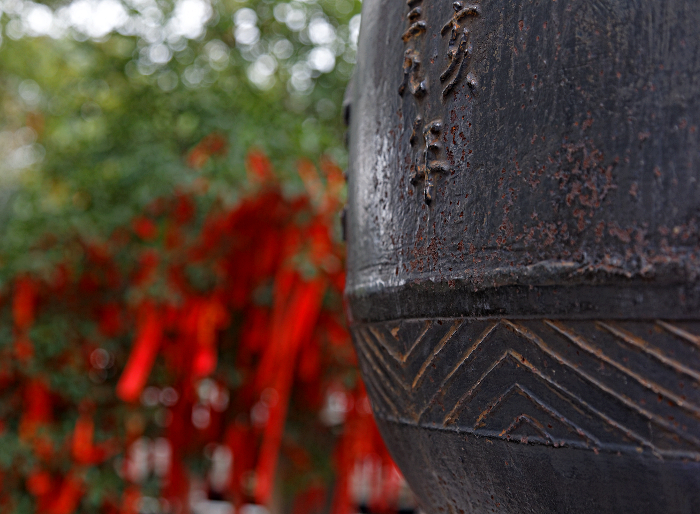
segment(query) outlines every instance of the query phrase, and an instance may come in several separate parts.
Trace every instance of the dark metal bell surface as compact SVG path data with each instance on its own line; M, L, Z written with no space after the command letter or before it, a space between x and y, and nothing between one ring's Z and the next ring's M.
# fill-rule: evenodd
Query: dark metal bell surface
M700 475L700 2L693 0L482 0L473 4L443 0L364 0L358 60L350 101L347 296L354 342L379 426L396 460L427 513L700 513Z

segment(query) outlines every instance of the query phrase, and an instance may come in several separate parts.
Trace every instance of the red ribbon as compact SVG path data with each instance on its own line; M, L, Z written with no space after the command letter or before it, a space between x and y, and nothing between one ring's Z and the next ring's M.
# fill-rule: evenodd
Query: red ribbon
M161 342L163 330L159 313L156 307L148 301L142 308L142 319L127 363L117 385L116 391L119 398L129 402L137 400L146 382L156 358Z

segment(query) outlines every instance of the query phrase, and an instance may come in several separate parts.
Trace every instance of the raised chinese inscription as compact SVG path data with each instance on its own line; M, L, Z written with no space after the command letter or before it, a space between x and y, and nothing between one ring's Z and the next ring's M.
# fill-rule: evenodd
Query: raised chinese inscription
M449 31L450 35L449 46L447 57L449 62L448 66L440 76L441 83L452 77L442 91L443 96L446 96L465 75L469 86L473 88L476 86L476 80L472 74L467 71L471 61L472 49L469 30L465 25L466 19L479 15L479 6L471 4L465 6L463 2L455 2L453 6L455 13L449 21L442 28L441 33L444 37Z
M411 128L410 143L411 147L410 180L412 187L423 184L423 197L426 204L430 204L435 198L435 176L439 173L446 173L450 171L450 165L445 159L446 151L441 140L445 129L440 115L431 115L428 111L433 110L448 101L450 94L457 91L457 87L464 79L472 90L477 86L477 82L470 70L472 51L469 26L470 20L480 14L479 6L460 1L452 3L453 15L445 22L437 25L443 38L449 36L445 57L446 64L439 74L440 83L432 85L427 81L421 53L425 50L427 38L431 37L425 17L423 0L407 0L406 28L401 37L404 44L403 69L403 78L398 88L398 93L406 102L413 103L413 109L416 113ZM437 64L442 66L444 61L440 58ZM431 59L429 65L435 60Z

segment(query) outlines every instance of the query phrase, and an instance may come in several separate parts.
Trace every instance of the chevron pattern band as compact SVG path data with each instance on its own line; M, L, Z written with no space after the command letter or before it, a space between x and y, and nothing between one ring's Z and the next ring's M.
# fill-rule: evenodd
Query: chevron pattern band
M352 331L364 377L377 416L382 419L440 430L448 430L519 442L582 448L596 451L647 453L663 458L700 459L700 322L515 320L450 318L402 320L354 325Z

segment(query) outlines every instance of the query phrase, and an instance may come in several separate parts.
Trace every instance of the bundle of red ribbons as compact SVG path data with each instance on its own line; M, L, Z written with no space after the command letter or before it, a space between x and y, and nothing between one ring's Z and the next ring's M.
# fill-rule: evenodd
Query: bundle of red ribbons
M330 503L335 514L349 513L357 499L357 470L374 463L374 490L367 500L380 510L391 509L398 491L397 473L379 437L357 370L342 314L343 248L334 236L344 180L338 167L324 159L320 171L310 162L302 161L298 168L306 193L289 198L285 196L267 158L256 150L247 159L248 187L242 198L229 207L212 192L205 173L168 197L155 200L133 222L100 240L71 242L78 250L48 273L19 275L5 290L3 307L12 321L12 344L2 349L4 357L0 377L6 404L16 405L17 420L9 413L1 426L3 436L15 435L20 449L3 467L0 501L8 513L24 502L38 513L108 512L121 513L144 511L144 497L157 500L162 511L189 512L194 482L210 496L239 506L245 503L269 504L275 494L294 504L294 512L321 512ZM225 139L213 133L192 150L186 162L199 171L225 152ZM198 460L220 468L202 475ZM45 340L47 328L63 330ZM62 391L61 379L75 385ZM108 484L96 489L95 480ZM326 440L330 446L312 447Z

